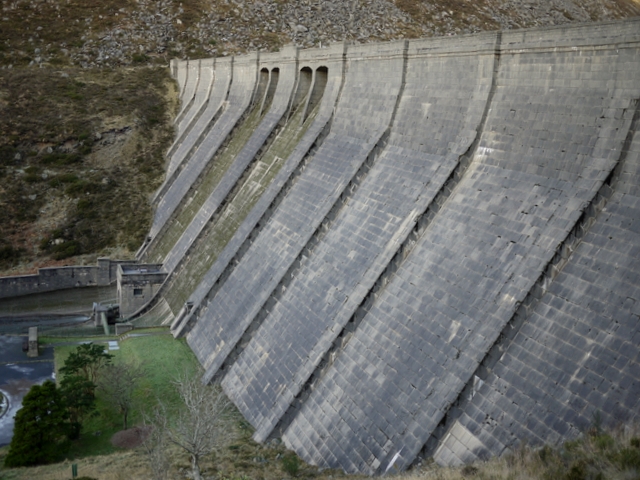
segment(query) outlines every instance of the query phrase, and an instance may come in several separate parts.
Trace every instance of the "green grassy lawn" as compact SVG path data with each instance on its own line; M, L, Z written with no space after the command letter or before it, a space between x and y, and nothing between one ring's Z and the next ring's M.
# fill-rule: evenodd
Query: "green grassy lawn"
M142 366L144 375L136 390L134 407L129 417L128 423L130 427L142 422L143 412L150 410L160 398L170 410L178 405L179 399L171 382L177 375L186 372L194 375L199 367L196 359L184 340L175 340L171 335L155 335L153 336L134 337L119 342L120 350L109 351L114 355L114 362L136 363ZM117 449L110 444L111 436L123 427L123 417L101 397L99 389L97 391L97 415L84 421L80 440L73 443L68 455L70 459L111 453ZM70 353L75 350L77 346L57 346L55 350L54 360L55 364L56 378L60 378L58 371ZM100 336L100 341L106 338Z

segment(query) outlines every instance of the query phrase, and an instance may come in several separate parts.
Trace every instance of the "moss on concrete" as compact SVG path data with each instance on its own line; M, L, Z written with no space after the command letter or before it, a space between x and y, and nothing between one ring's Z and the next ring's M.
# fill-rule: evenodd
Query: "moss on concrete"
M304 108L299 108L283 130L260 160L255 164L251 172L233 198L226 206L217 219L208 226L203 236L206 240L200 241L193 254L188 257L185 263L177 274L165 298L174 312L178 311L215 261L281 168L313 121L317 113L317 108L308 116L305 122L301 125Z

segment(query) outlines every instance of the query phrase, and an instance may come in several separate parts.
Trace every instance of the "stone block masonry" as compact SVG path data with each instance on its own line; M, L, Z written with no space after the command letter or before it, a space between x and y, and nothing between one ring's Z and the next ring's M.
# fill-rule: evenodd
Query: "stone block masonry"
M250 105L257 79L257 53L240 58L235 58L233 68L233 79L227 98L228 105L196 149L189 157L180 173L168 188L165 194L158 200L156 212L150 232L151 239L139 257L150 262L161 262L177 240L192 218L182 222L172 221L167 227L167 222L179 212L185 203L189 203L195 193L192 188L222 144Z
M267 140L276 126L282 121L288 107L296 79L297 57L297 48L290 47L288 54L290 58L288 62L280 58L279 67L270 67L269 57L264 54L260 60L260 73L269 75L269 82L263 98L256 99L256 104L260 104L264 115L259 124L250 132L250 136L241 151L237 154L219 182L197 212L189 225L164 260L165 268L171 273L212 217L217 213L222 203L257 156L260 149L264 148ZM186 295L178 296L176 301L181 307L185 300L187 295L193 291L194 286L187 286ZM195 284L199 283L200 277L196 277Z
M298 113L292 117L284 131L279 135L256 167L274 157L267 172L276 172L274 166L286 159L267 187L261 192L257 184L258 178L251 184L253 173L244 185L251 190L247 196L241 188L211 229L214 229L212 245L203 248L207 256L215 256L212 265L188 300L194 305L193 313L180 319L174 331L177 335L192 318L197 318L201 305L214 294L220 279L232 270L233 263L238 261L292 186L310 159L308 152L322 143L323 137L329 126L343 81L345 44L338 44L328 48L302 51L299 58L300 76L304 80L304 71L312 71L309 96L303 100L304 110L300 119L303 123L301 128L296 127ZM260 185L266 185L267 170L259 181ZM240 216L250 203L251 209L242 220ZM251 199L256 193L260 193L256 200ZM222 249L218 254L215 242ZM227 228L227 221L232 223Z
M304 256L282 295L275 291L275 306L223 381L224 389L244 414L257 428L255 439L264 440L317 367L322 358L415 225L417 220L434 198L471 144L479 127L490 94L497 34L472 39L477 49L473 57L450 56L444 48L435 49L433 40L413 43L409 52L402 99L396 114L388 143L349 202L349 208L341 209L333 227L309 254ZM302 343L285 333L292 329L307 341ZM261 396L251 396L250 391L261 391ZM287 365L285 371L275 364ZM428 54L418 53L427 48Z
M506 452L520 441L553 443L575 437L599 411L606 426L638 419L640 317L638 207L639 179L640 19L630 21L319 49L275 54L216 60L207 104L187 62L173 62L172 69L181 86L183 134L170 153L170 174L157 196L156 221L140 257L162 264L168 279L141 313L154 308L174 316L172 332L185 337L206 371L203 381L218 381L255 429L258 442L277 434L307 462L353 472L380 474L393 466L403 470L424 454L443 464L457 464Z
M196 119L201 114L210 95L214 77L214 71L215 59L197 60L198 71L197 76L197 86L194 93L193 98L184 114L179 122L176 135L179 141L186 135Z
M445 439L434 454L437 461L448 464L468 462L514 449L522 437L537 443L556 443L588 429L598 415L607 426L625 423L640 413L640 379L638 375L639 341L638 324L640 313L637 301L640 295L640 242L637 238L640 226L640 110L636 102L634 124L628 136L629 142L622 154L621 165L612 183L615 191L594 219L595 223L582 240L564 268L517 331L499 344L502 355L480 372L479 383L470 400L462 405Z
M200 78L200 60L191 60L186 62L186 81L181 92L181 109L176 118L175 123L177 126L179 136L185 128L185 118L190 110L194 101L194 97L198 87Z
M209 126L213 124L216 117L220 113L228 92L231 80L232 58L224 58L215 60L215 73L213 83L204 107L204 110L196 120L191 122L186 132L177 138L167 155L169 160L166 179L163 185L156 193L154 200L155 201L166 193L167 187L171 185L185 158L197 148Z
M381 58L364 58L370 52L362 48L354 48L351 54L347 53L347 77L333 125L336 133L330 133L259 236L207 307L206 321L198 321L186 338L194 350L199 353L209 377L213 376L291 266L339 197L345 187L362 166L389 125L402 81L403 58L405 42L384 47L394 55ZM215 335L201 335L199 330L209 324L217 325ZM251 292L251 300L243 298L240 292ZM363 101L367 94L370 101Z

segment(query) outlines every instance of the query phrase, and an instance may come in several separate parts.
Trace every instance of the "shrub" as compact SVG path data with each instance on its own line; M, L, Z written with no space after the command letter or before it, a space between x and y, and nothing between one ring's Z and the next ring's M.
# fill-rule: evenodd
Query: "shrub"
M49 180L48 182L51 187L59 187L65 184L74 184L79 182L79 178L75 174L69 173L65 173L63 174L57 175Z
M71 241L67 241L61 244L51 247L51 251L55 260L61 260L81 253L81 249L79 243L73 240Z
M283 457L281 461L282 469L287 473L292 476L296 476L298 474L300 467L300 460L295 454L291 453L286 453Z
M51 153L44 156L40 159L40 163L44 165L49 165L62 166L76 164L82 162L82 156L78 154Z

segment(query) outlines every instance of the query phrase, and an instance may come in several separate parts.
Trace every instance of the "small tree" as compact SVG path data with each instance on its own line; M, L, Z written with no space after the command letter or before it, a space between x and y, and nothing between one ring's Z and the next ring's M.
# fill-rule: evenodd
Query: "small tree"
M198 378L185 375L173 381L184 404L174 425L168 429L168 437L170 441L181 448L189 454L191 458L192 473L194 480L202 480L199 464L202 457L213 452L231 441L235 434L230 416L231 412L231 404L219 386L211 386L203 385Z
M13 437L4 464L8 467L28 466L54 462L63 452L62 443L68 432L68 413L63 397L52 381L48 380L41 385L34 385L23 399L21 408L15 416L15 424Z
M144 372L140 365L125 363L116 363L108 365L104 368L98 382L98 387L104 395L105 399L117 407L120 414L123 415L123 429L126 430L128 423L128 417L133 405L134 399L134 393L139 381L143 376Z
M67 375L81 375L91 382L96 384L99 370L104 366L110 364L113 355L106 353L103 346L89 343L79 345L75 351L70 354L64 362L64 366L60 369L60 373Z
M67 407L70 425L70 439L76 439L80 436L81 426L81 422L88 416L94 413L96 409L96 401L94 392L96 387L94 383L80 375L75 374L65 376L60 383L60 391Z

